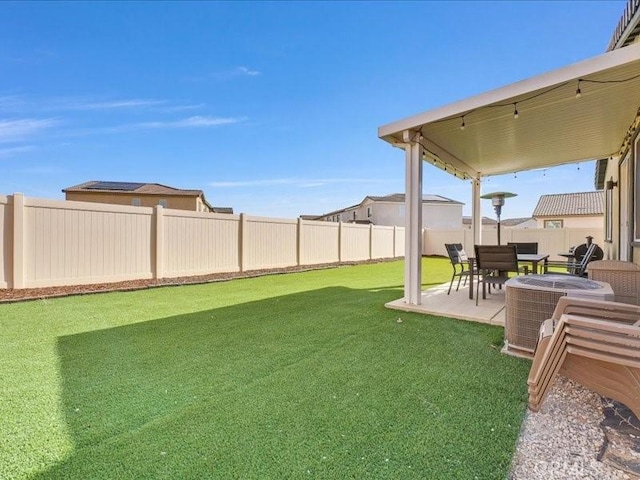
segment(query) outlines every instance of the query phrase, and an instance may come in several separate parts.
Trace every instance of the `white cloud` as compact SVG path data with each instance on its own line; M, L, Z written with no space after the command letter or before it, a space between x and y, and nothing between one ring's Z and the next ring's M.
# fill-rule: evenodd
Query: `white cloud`
M129 126L136 128L187 128L208 127L212 127L237 123L242 121L242 118L224 117L198 116L193 116L191 117L175 121L145 122L136 124L132 124Z
M0 158L4 158L11 157L17 154L28 151L32 150L36 147L29 145L24 146L5 148L0 148Z
M187 118L169 121L158 121L144 122L125 124L108 127L85 128L67 132L67 135L73 137L106 134L123 133L143 130L164 129L212 128L225 125L229 125L243 122L244 118L203 116L193 116Z
M248 76L253 77L260 76L263 72L244 66L238 66L238 67L228 70L211 73L208 77L220 81L227 81L235 78ZM197 80L201 80L204 78L200 77L201 78L194 78Z
M117 100L98 102L71 102L66 105L62 105L61 108L83 110L103 110L114 109L133 108L153 106L164 104L167 102L163 100L145 99L131 99L127 100Z
M20 119L18 120L0 120L0 142L10 142L17 141L29 136L34 135L44 130L55 126L58 122L53 119Z
M250 76L256 76L261 75L261 71L253 70L243 66L239 66L241 67L237 67L236 72L237 70L238 74L242 74Z

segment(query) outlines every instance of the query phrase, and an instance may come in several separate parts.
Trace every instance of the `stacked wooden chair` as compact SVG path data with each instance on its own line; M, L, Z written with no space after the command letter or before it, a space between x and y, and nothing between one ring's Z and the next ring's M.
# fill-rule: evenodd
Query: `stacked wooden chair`
M574 297L561 297L552 316L541 325L540 334L528 380L529 406L533 411L538 411L548 392L556 375L561 374L604 396L614 399L624 404L640 418L640 306L635 305Z

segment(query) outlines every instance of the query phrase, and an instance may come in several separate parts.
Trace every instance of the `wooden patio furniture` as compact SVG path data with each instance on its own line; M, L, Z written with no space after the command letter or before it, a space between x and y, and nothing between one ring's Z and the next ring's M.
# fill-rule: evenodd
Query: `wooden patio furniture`
M547 394L555 376L561 374L604 396L617 400L631 409L636 415L640 417L640 306L574 297L561 297L552 317L541 325L540 334L528 380L529 408L534 411L538 411Z

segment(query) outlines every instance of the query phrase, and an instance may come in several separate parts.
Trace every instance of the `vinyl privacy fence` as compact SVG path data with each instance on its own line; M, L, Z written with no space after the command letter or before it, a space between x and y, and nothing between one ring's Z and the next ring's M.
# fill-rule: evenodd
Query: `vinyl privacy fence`
M228 272L236 272L400 257L404 256L404 229L399 227L347 224L220 214L164 209L159 206L152 208L40 199L16 194L0 197L0 288L25 288L102 283L141 279L170 278Z

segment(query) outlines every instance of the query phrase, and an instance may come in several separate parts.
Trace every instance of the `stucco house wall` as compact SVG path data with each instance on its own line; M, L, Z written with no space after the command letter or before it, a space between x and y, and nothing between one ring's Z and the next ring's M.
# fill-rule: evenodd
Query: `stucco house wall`
M564 217L560 216L546 217L536 217L536 228L545 228L545 220L562 220L562 228L595 228L602 229L603 215L598 215L596 216L568 216Z
M66 192L66 200L124 205L132 206L134 198L139 199L140 203L135 206L153 207L159 204L161 200L164 200L166 208L183 210L198 211L208 211L208 209L203 209L204 205L199 198L173 195L169 196L144 194L118 193L119 194L92 192Z

